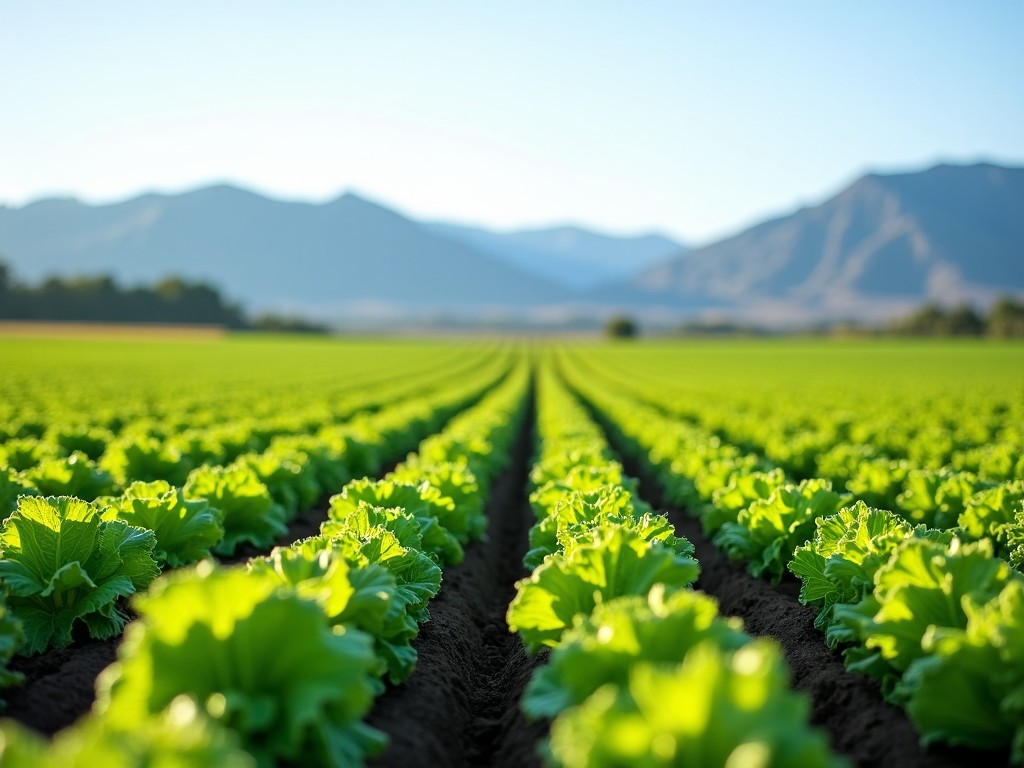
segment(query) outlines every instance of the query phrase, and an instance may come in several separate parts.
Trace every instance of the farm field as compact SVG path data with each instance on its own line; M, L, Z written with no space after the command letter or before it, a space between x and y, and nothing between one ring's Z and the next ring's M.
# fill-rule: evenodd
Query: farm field
M786 340L605 343L500 340L418 341L244 336L145 339L0 338L0 583L5 595L0 621L0 766L187 765L479 765L934 766L1024 764L1024 347L1016 343Z

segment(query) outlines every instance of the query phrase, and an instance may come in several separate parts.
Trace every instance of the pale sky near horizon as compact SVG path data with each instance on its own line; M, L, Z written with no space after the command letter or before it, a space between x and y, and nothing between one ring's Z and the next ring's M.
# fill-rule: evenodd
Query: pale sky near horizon
M111 202L145 191L175 192L226 181L275 197L320 202L350 190L418 218L439 219L504 229L574 223L613 233L659 231L692 243L706 242L764 218L823 200L866 171L916 170L940 161L1024 163L1024 2L703 3L691 2L288 2L63 2L37 0L0 6L0 204L19 205L42 197L72 195L91 202Z

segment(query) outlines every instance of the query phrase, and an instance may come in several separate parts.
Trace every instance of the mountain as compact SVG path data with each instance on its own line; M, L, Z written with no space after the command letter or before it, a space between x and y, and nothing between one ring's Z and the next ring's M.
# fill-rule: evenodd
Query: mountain
M715 308L724 314L779 321L845 317L875 319L904 312L928 300L948 304L965 300L985 304L1001 293L1024 293L1024 169L981 163L967 166L941 165L916 173L866 175L826 202L760 224L711 245L681 253L630 278L605 285L591 294L593 300L627 302L635 306L664 306L678 311Z
M20 279L34 282L48 275L109 273L122 282L152 281L171 273L211 282L252 308L295 311L330 318L352 312L477 311L496 306L517 308L561 301L567 297L562 287L510 265L467 244L443 236L384 207L350 194L321 205L276 201L230 186L214 186L178 195L148 194L116 204L93 206L71 199L48 199L19 208L0 208L0 252Z
M434 231L472 246L497 258L508 264L573 289L587 289L627 277L666 258L686 250L685 246L661 235L653 234L637 236L612 236L573 226L503 232L499 232L456 224L437 222L427 225Z
M35 283L49 275L110 274L123 283L152 282L171 273L212 283L248 310L293 312L324 321L404 317L487 318L491 324L526 315L541 322L570 322L627 310L652 322L673 325L683 316L713 316L774 325L843 318L879 320L905 313L926 301L987 303L1003 292L1024 295L1024 169L984 164L942 165L915 173L867 174L827 201L765 222L716 243L689 251L657 235L621 239L571 227L503 233L449 224L417 222L350 193L323 204L281 202L230 186L214 186L176 195L148 194L110 205L89 205L73 199L50 199L15 208L0 207L0 254L20 280Z

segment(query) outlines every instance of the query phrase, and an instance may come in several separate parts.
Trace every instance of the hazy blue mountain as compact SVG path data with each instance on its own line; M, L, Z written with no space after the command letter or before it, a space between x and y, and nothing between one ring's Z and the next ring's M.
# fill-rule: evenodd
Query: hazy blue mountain
M902 312L925 301L986 303L1000 293L1024 292L1024 169L982 163L968 166L940 165L922 172L864 176L827 202L756 225L732 237L675 256L628 279L604 286L593 294L595 300L618 300L646 306L737 308L754 317L785 319L837 316L876 317Z
M177 195L146 195L116 204L93 206L69 199L44 200L21 208L0 208L0 252L20 279L35 281L49 274L110 273L123 282L151 281L169 273L210 281L251 308L288 308L323 315L360 311L447 308L455 311L498 305L516 307L563 300L564 289L458 241L442 236L386 208L350 194L321 205L275 201L231 186L215 186Z
M456 224L438 222L427 225L434 231L465 243L490 254L511 265L574 289L586 289L629 276L670 256L686 250L685 246L661 235L653 234L637 236L612 236L573 226L501 232Z
M72 199L48 199L17 208L0 207L0 253L20 279L35 282L49 275L109 273L123 283L151 282L170 273L209 281L250 310L289 310L324 319L386 317L412 313L487 316L490 322L520 312L542 319L583 317L624 309L672 324L681 314L716 313L759 322L803 321L828 317L880 318L909 310L927 300L987 302L1000 293L1024 294L1024 169L978 164L966 166L941 165L922 172L864 176L828 201L762 223L710 245L689 252L660 237L614 238L574 228L501 233L447 224L418 223L384 207L350 194L320 205L277 201L230 186L216 186L176 195L149 194L111 205L88 205ZM602 286L590 287L601 275L612 275Z

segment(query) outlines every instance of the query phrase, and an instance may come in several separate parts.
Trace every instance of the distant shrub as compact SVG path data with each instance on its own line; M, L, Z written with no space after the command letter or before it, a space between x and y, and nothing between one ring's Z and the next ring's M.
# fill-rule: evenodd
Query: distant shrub
M612 338L633 338L639 334L639 329L635 320L629 316L621 315L617 315L610 318L605 325L605 335Z

